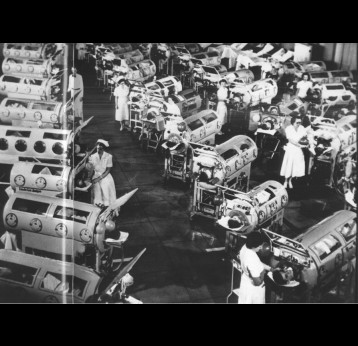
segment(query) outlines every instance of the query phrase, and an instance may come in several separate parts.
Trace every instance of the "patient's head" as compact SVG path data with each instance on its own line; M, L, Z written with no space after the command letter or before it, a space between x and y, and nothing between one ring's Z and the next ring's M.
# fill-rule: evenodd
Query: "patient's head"
M235 216L231 217L228 221L228 227L231 228L238 228L242 226L243 224L239 217L238 216Z
M249 149L249 145L247 144L243 144L240 146L240 150L244 151L248 149Z
M289 283L293 278L293 271L291 267L284 267L283 269L277 270L273 272L273 278L276 283L280 285L285 285Z
M204 171L201 171L199 177L199 181L202 182L208 183L209 182L209 178L208 174Z

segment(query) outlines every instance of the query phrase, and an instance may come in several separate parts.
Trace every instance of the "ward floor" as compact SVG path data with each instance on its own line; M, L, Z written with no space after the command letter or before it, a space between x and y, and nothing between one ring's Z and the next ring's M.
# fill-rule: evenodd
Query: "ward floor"
M82 141L92 148L99 137L109 141L114 165L112 173L116 186L117 197L136 188L140 189L122 209L117 223L120 230L130 234L125 244L125 258L135 257L144 247L146 251L131 271L135 284L127 292L145 303L226 303L230 292L232 267L224 252L214 250L224 246L222 238L216 236L212 222L198 218L193 221L189 220L191 191L178 180L172 180L165 186L163 182L164 158L152 151L144 152L128 131L118 131L114 119L115 112L114 97L110 101L109 92L103 92L103 87L97 85L94 68L82 63L78 68L83 77L85 87L84 96L84 119L94 116L92 122L82 131ZM343 209L343 202L339 200L334 192L327 188L309 189L301 182L293 192L289 191L289 203L285 210L283 235L294 237L331 214L335 211ZM257 163L252 168L250 186L254 187L259 184L270 179L282 181L279 175L279 164L268 169ZM338 295L332 291L322 297L322 302L343 302L352 299ZM311 208L316 205L325 207ZM220 142L227 140L221 137Z

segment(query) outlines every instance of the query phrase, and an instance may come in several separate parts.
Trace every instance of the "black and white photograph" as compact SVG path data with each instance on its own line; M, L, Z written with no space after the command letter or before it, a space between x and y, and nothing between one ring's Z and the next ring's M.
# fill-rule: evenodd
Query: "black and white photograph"
M356 259L357 225L356 187L357 141L357 43L0 43L0 304L358 304Z

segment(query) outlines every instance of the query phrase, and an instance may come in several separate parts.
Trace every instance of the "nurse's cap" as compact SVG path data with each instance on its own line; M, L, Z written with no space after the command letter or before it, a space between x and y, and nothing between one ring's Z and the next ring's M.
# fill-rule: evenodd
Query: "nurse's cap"
M104 146L108 148L109 146L109 145L108 141L106 141L102 139L98 139L96 144L100 143L104 145Z

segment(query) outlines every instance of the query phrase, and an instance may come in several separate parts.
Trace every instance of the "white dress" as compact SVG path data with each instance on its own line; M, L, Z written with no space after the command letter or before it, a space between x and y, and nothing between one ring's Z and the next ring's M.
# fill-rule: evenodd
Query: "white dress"
M101 180L93 186L93 191L94 199L93 204L102 204L108 206L115 202L116 198L116 191L114 181L112 175L108 174L105 178ZM104 152L100 160L98 153L91 155L89 160L94 166L94 170L95 172L93 178L97 178L105 172L107 167L113 167L112 156L111 154Z
M261 272L264 270L264 267L258 256L254 250L248 249L245 244L241 250L239 255L242 269L241 280L239 292L239 304L265 304L265 287L263 283L259 286L255 286L253 282L252 277L260 277Z
M310 81L305 81L303 80L297 83L297 89L299 90L298 97L303 98L307 97L307 92L308 90L313 88L313 83Z
M219 121L221 125L225 124L227 121L227 107L225 101L222 101L226 99L227 99L228 93L228 89L224 87L220 87L217 92L218 102L217 106L217 110Z
M72 73L69 77L69 84L68 89L71 93L71 97L73 98L74 116L76 117L80 117L83 123L83 97L84 93L83 80L81 75L77 74L75 78Z
M285 154L283 159L283 163L282 163L280 175L286 178L295 177L301 177L305 175L305 161L303 152L301 148L289 142L286 146ZM292 139L298 141L307 134L305 128L301 124L296 132L293 125L289 125L285 130L287 139Z
M122 121L129 120L129 114L128 101L129 89L130 88L125 85L123 86L119 86L115 88L114 92L114 96L119 98L118 99L118 108L116 109L115 118L116 121Z

